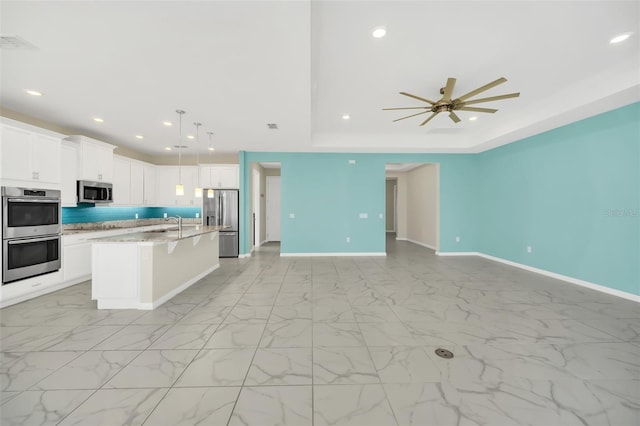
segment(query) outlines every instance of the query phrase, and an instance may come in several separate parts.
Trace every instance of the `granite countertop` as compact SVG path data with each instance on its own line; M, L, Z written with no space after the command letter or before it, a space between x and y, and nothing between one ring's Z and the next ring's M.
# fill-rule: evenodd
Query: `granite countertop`
M169 222L162 218L158 218L154 219L141 219L125 220L102 222L97 222L69 224L62 225L62 235L71 235L94 232L123 230L123 232L131 228L136 228L149 226L166 225L175 225L175 222ZM183 224L186 226L201 225L203 219L195 218L183 218Z
M183 225L182 233L180 234L177 226L169 228L131 233L90 239L91 242L106 243L122 242L127 243L137 242L158 243L172 242L205 234L220 231L226 228L222 226Z

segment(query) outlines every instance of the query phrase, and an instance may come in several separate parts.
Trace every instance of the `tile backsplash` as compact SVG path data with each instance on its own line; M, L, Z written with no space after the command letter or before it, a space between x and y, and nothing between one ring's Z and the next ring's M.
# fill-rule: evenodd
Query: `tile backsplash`
M162 218L165 212L169 216L174 216L178 215L184 218L195 218L197 213L201 217L201 207L122 207L102 206L96 207L92 205L83 205L76 207L62 207L62 224L68 224L94 222L101 222L134 219L137 212L139 219L143 219Z

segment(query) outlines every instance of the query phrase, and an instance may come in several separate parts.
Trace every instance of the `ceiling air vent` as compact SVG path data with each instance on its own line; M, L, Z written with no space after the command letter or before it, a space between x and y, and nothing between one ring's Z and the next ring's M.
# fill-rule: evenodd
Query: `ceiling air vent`
M271 129L278 129L278 127L276 123L267 123L268 128Z
M174 148L179 149L185 149L189 147L185 145L184 145L174 145Z
M0 35L0 48L5 49L13 49L11 50L20 49L37 49L34 45L21 38L17 36L5 35Z

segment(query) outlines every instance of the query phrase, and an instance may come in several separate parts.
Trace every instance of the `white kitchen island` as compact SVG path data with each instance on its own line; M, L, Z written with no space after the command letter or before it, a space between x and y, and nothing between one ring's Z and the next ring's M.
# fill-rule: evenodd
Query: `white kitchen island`
M111 236L92 240L92 299L97 300L97 309L133 309L150 310L156 308L219 267L219 226L184 226L182 233L175 228Z

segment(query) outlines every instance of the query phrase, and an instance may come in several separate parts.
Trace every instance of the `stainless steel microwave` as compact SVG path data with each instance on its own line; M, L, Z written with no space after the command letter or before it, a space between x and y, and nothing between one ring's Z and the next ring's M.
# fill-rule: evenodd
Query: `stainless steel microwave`
M77 183L77 191L78 203L89 203L104 204L113 202L113 191L111 183L80 180Z

